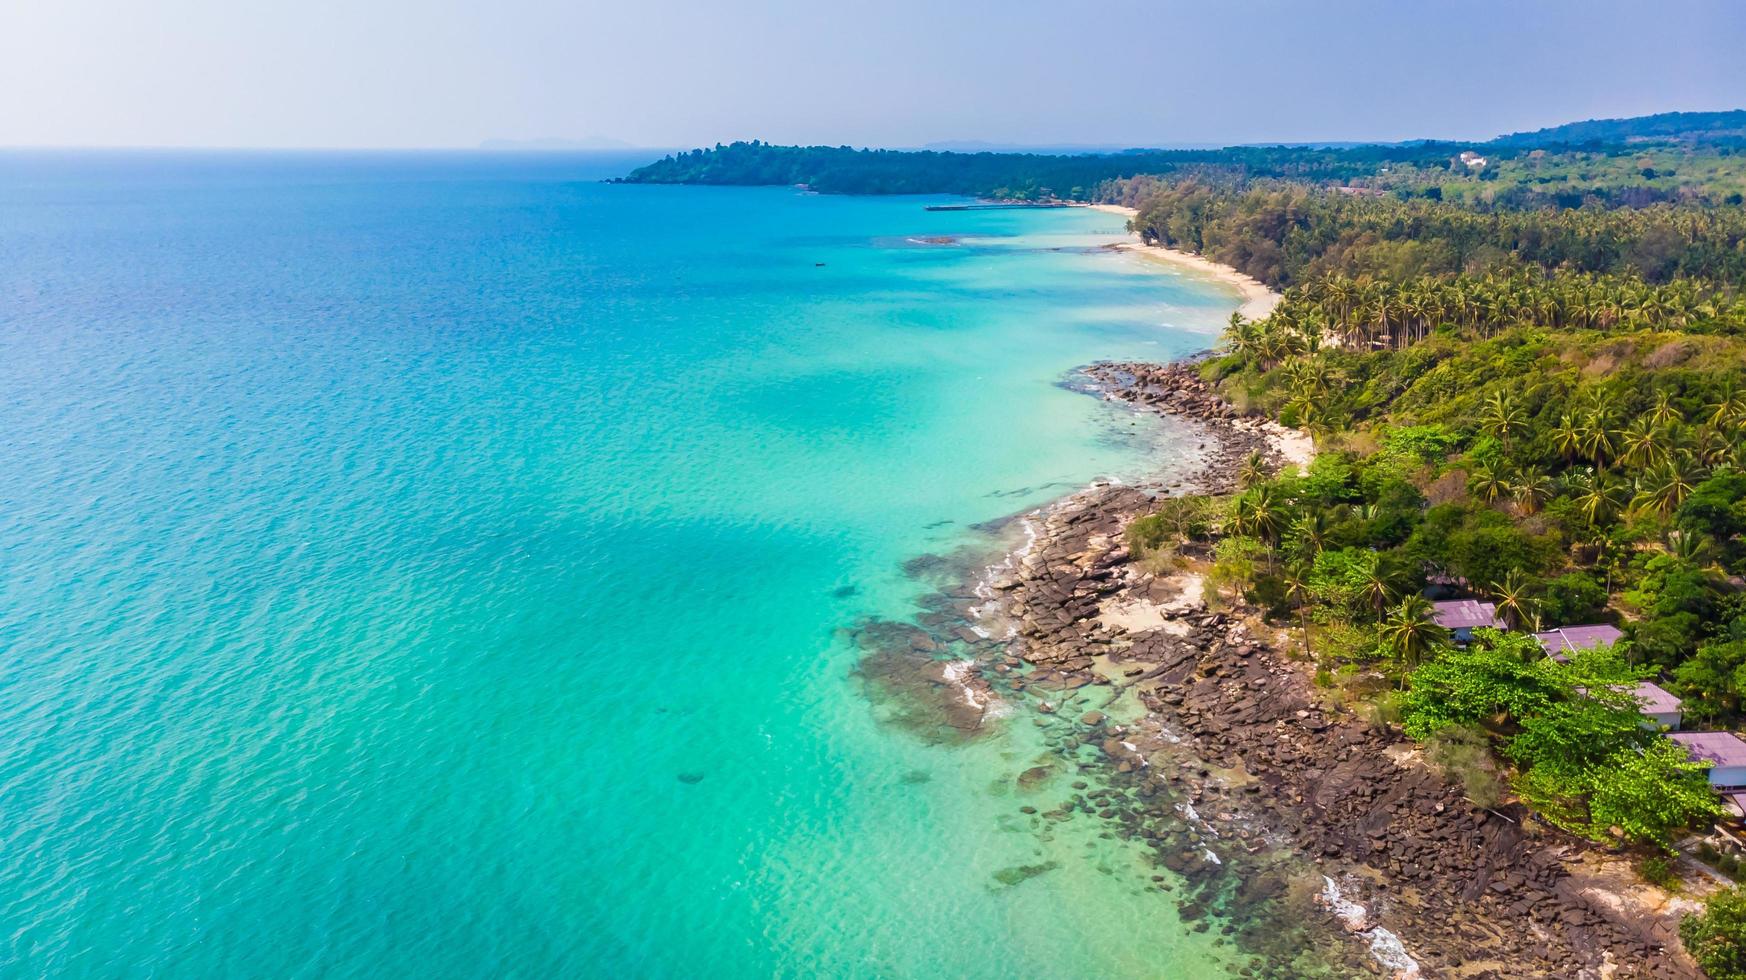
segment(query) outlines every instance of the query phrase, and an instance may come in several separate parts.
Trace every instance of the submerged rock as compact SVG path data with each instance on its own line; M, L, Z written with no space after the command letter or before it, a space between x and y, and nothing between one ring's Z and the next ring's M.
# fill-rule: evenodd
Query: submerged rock
M1059 862L1051 860L1040 864L1018 865L1002 869L994 873L994 877L1002 886L1011 887L1020 884L1025 881L1061 867Z

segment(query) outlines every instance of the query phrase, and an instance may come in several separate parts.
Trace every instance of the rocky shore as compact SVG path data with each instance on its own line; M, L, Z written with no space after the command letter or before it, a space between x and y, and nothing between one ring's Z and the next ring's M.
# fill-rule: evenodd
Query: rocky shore
M1168 488L1098 485L1023 519L1029 543L1000 564L943 587L912 624L869 623L856 635L866 651L862 674L907 709L906 724L972 738L994 718L1039 726L1060 764L1033 767L1017 777L1021 786L1059 799L1020 810L1040 832L1063 820L1095 820L1150 852L1159 872L1152 884L1198 932L1215 928L1252 959L1231 971L1243 976L1698 977L1675 937L1677 905L1621 871L1622 862L1535 821L1519 807L1481 809L1419 758L1411 741L1336 707L1313 683L1293 639L1242 607L1209 610L1193 570L1154 572L1128 551L1122 531ZM1205 429L1206 468L1187 483L1202 492L1230 489L1238 461L1259 450L1279 466L1287 457L1266 427L1240 417L1186 366L1108 363L1084 372L1098 393L1191 420Z

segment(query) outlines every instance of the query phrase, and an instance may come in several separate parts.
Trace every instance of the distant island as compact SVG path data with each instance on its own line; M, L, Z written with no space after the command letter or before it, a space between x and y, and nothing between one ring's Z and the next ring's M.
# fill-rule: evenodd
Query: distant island
M1035 575L1006 585L1034 634L1019 655L1037 670L1070 674L1125 634L1084 612L1113 592L1131 621L1166 623L1148 655L1171 686L1146 703L1165 730L1206 734L1225 765L1259 780L1314 856L1363 863L1397 895L1391 931L1436 971L1488 959L1529 975L1597 975L1746 977L1746 891L1715 882L1746 879L1740 820L1746 777L1746 450L1746 109L1580 122L1483 141L1070 154L919 152L738 143L676 154L628 174L626 182L804 186L823 193L956 195L1124 208L1143 242L1197 254L1284 292L1275 309L1256 320L1235 314L1215 354L1192 364L1093 365L1090 390L1205 423L1241 451L1197 492L1152 498L1121 487L1082 498L1034 543ZM1313 439L1315 461L1302 470L1257 431ZM1142 772L1123 742L1104 743L1110 759ZM1708 910L1684 916L1678 896L1708 896ZM1409 786L1401 766L1426 767L1436 778ZM1418 976L1412 958L1384 966Z

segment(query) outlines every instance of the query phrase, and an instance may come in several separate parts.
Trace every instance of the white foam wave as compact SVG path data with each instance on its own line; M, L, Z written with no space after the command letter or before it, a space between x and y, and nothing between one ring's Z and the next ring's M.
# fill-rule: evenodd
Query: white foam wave
M1372 957L1397 980L1415 980L1421 976L1421 969L1397 934L1379 925L1368 928L1368 911L1364 906L1347 897L1337 882L1324 874L1324 884L1320 898L1329 909L1350 930L1366 938Z

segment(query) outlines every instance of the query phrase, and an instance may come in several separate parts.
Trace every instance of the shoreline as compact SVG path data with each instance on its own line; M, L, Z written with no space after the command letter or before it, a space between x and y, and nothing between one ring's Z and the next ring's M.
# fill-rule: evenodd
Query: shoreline
M1178 419L1200 430L1202 458L1191 470L1154 472L1139 484L1098 483L1001 522L1006 538L922 599L913 621L862 624L855 638L864 655L858 673L904 710L904 722L935 742L979 738L1009 725L1035 724L1050 747L1018 780L1042 798L1015 816L1044 837L1063 821L1091 821L1142 851L1155 870L1143 900L1173 903L1182 930L1214 931L1248 960L1241 975L1262 978L1380 975L1405 980L1424 977L1697 978L1676 936L1685 900L1640 882L1626 859L1538 824L1518 803L1491 810L1475 806L1397 730L1365 721L1316 684L1301 641L1243 602L1208 594L1211 545L1190 543L1164 564L1131 552L1125 528L1170 495L1234 493L1245 458L1259 451L1269 469L1308 468L1315 449L1307 435L1235 410L1189 363L1100 362L1080 369L1070 389ZM1128 249L1243 287L1237 272L1173 250L1131 245Z
M1099 364L1087 369L1088 393L1180 418L1204 429L1208 451L1200 469L1166 488L1161 475L1139 485L1099 483L1011 519L1025 538L928 596L913 624L882 624L861 634L868 663L910 663L887 689L925 715L943 711L959 735L979 738L984 720L1034 724L1046 734L1053 761L1033 760L1031 789L1043 796L1017 813L1039 835L1065 821L1097 821L1107 833L1150 852L1154 900L1172 903L1184 930L1217 932L1249 959L1244 976L1268 978L1379 975L1404 980L1423 977L1697 978L1675 935L1683 900L1637 881L1624 858L1536 824L1517 803L1493 811L1474 806L1398 732L1359 718L1314 684L1299 641L1239 600L1209 603L1205 588L1211 549L1193 544L1172 567L1160 567L1131 552L1124 529L1170 494L1234 490L1238 465L1258 449L1276 466L1293 464L1269 432L1219 399L1188 365Z
M1130 231L1130 241L1112 243L1111 248L1136 255L1143 259L1212 279L1234 289L1241 298L1236 312L1248 319L1259 320L1269 316L1282 300L1283 296L1258 280L1230 266L1222 264L1198 254L1158 245L1146 245ZM1084 205L1092 209L1131 218L1138 214L1137 209L1111 204Z

